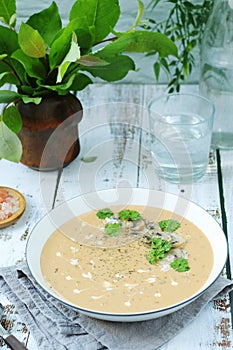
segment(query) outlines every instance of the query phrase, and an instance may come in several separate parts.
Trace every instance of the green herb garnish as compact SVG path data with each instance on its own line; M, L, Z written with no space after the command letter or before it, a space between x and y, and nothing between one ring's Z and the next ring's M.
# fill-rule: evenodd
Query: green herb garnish
M151 247L150 253L149 253L146 257L150 264L155 264L156 261L165 257L165 253L169 251L172 247L172 244L169 242L160 238L152 238Z
M113 237L116 237L120 235L122 230L122 227L120 223L108 223L107 225L106 223L105 230L106 234Z
M121 211L118 214L118 218L122 220L133 221L141 219L141 217L140 213L134 210L126 209Z
M181 258L177 258L179 259L174 260L170 265L174 270L178 272L182 272L189 271L190 269L190 267L189 267L187 259Z
M112 217L115 214L110 210L112 209L106 208L99 210L96 215L98 215L96 216L100 219L104 219Z
M171 219L167 219L169 220L163 220L159 222L159 225L162 230L162 231L169 232L173 232L177 230L180 226L180 223L178 221Z

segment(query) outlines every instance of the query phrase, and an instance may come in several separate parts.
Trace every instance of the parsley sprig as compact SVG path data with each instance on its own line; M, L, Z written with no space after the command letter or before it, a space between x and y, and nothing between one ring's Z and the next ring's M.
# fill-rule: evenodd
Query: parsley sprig
M118 213L118 217L119 221L133 221L141 219L141 217L140 213L135 210L134 210L127 209L123 210ZM116 237L120 235L122 231L122 222L108 222L105 226L105 233L110 236L112 237ZM99 219L103 220L108 219L112 217L114 217L114 215L113 211L109 208L105 208L100 210L96 213L96 214Z
M159 260L164 258L167 255L165 254L171 250L172 250L172 244L168 241L164 240L160 238L153 238L151 244L151 248L149 253L146 257L149 263L153 265ZM189 263L188 265L188 260L183 258L177 258L170 264L171 268L178 272L185 272L190 270Z
M160 238L154 238L156 237L152 238L151 247L150 253L146 256L146 257L150 264L155 264L157 260L162 259L165 257L165 253L167 253L172 248L172 244L169 242Z
M127 209L120 211L118 214L118 218L122 220L134 221L137 220L141 219L141 217L140 213L134 210Z
M185 272L190 270L190 267L189 267L187 259L181 258L179 258L175 260L169 265L176 271L179 272Z
M104 219L112 217L115 214L110 210L112 209L106 208L99 210L96 215L97 215L98 218L104 220Z
M159 225L162 231L169 232L173 232L177 230L180 226L180 223L178 221L171 219L166 219L168 220L163 220L159 222Z
M117 237L121 234L122 230L122 225L119 223L109 223L105 225L105 233L110 236L113 237Z
M110 222L112 221L106 223L104 229L106 234L111 237L117 237L121 235L122 231L122 227L123 221L133 221L141 219L141 216L139 212L134 210L128 209L124 209L119 212L117 216L119 222ZM153 237L151 241L150 252L146 256L146 258L150 264L155 264L159 260L163 259L169 251L173 248L171 243L168 241L158 237ZM162 231L169 232L173 232L179 228L180 224L177 220L170 219L159 221L159 225ZM180 272L184 272L190 270L187 259L179 258L173 261L170 265L175 271ZM113 212L110 208L106 208L99 210L96 214L99 219L104 220L112 217L116 218Z

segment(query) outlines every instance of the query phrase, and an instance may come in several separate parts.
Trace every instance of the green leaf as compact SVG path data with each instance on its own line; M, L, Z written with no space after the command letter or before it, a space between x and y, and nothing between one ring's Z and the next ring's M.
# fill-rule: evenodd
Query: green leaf
M0 158L2 158L15 162L19 162L21 158L22 154L22 145L20 140L16 134L8 128L8 126L2 121L0 121Z
M185 272L190 270L190 267L189 267L187 259L181 258L179 258L175 260L169 265L176 271L179 272Z
M137 16L134 23L129 30L129 31L133 31L140 23L144 13L144 3L143 5L142 1L138 0L138 11Z
M51 46L49 57L49 63L51 70L52 70L60 65L67 54L70 48L72 36L72 32L68 31L66 26L66 28L62 30L60 36L54 40L54 41Z
M101 209L96 213L98 214L96 214L99 219L104 220L104 219L112 217L114 214L110 208L103 208L105 209Z
M80 91L84 89L87 85L92 84L92 80L87 76L83 74L79 73L77 74L76 74L71 85L70 86L70 90L73 91Z
M23 95L27 95L31 96L35 93L36 89L30 86L26 85L20 85L20 93Z
M150 264L155 264L157 260L162 259L165 257L165 253L166 253L171 250L172 246L173 245L169 242L160 238L154 238L156 237L152 238L151 247L150 253L146 256L146 257Z
M0 90L0 103L10 103L17 99L21 97L21 95L13 91L7 90Z
M104 66L109 64L110 63L96 56L90 55L85 55L78 59L77 63L78 63L84 66L91 66L89 67L98 66Z
M15 76L10 72L6 72L4 73L0 73L0 87L1 87L6 84L17 84L18 82Z
M18 36L16 32L13 30L6 27L0 26L0 54L6 54L9 56L16 50L19 48L18 40Z
M38 31L48 45L50 45L54 39L57 33L62 27L61 19L59 13L57 5L55 2L51 2L53 3L47 8L42 11L31 16L26 23Z
M155 32L137 31L128 33L124 33L116 40L115 40L106 46L102 50L104 54L111 55L115 54L116 55L123 52L138 52L143 53L154 52L158 52L161 57L165 57L170 55L177 56L178 54L178 50L175 44L163 34Z
M12 57L8 57L3 61L6 62L7 62L9 67L11 67L11 71L13 75L14 74L17 79L18 83L14 84L16 85L20 88L22 85L23 84L28 84L28 82L26 72L24 66L17 60Z
M95 161L97 158L96 156L92 156L90 157L82 157L81 160L82 161L86 163L90 163Z
M22 96L22 99L24 103L33 103L37 105L41 102L42 98L43 97L34 97L26 96Z
M0 60L0 74L3 73L7 72L11 72L11 68L4 62Z
M74 73L70 75L70 77L65 79L63 83L54 85L46 85L40 84L38 81L39 86L52 91L56 91L59 95L64 95L68 93L70 91L79 91L85 88L87 85L92 83L92 80L87 76L83 74L78 73Z
M53 69L61 64L70 49L71 39L74 32L77 37L77 41L81 49L81 53L88 51L92 44L93 38L91 30L88 26L86 22L86 17L81 17L80 19L74 20L69 23L56 37L53 43L52 43L50 52L49 59L50 68Z
M18 38L19 40L19 44L23 52L30 57L39 58L45 57L46 53L46 48L45 43L42 37L37 30L34 29L30 26L28 24L22 23L19 30Z
M64 76L71 62L67 61L66 60L65 58L63 63L62 61L62 64L58 67L58 71L56 83L61 83Z
M10 28L11 27L15 27L16 21L16 13L14 13L11 17L9 21Z
M39 82L38 81L38 85L44 88L49 90L58 92L59 94L64 95L68 93L70 89L71 90L72 90L71 87L75 79L75 74L73 74L68 78L70 79L66 79L66 81L60 84L51 85L43 84Z
M122 227L120 223L108 223L107 225L106 223L105 229L105 233L110 236L113 237L117 237L121 234L122 230Z
M17 133L21 130L22 126L22 121L21 116L18 110L15 106L9 106L4 112L2 120L6 124L9 129L15 133Z
M141 219L141 217L140 213L135 210L125 209L123 210L121 210L118 214L118 218L122 220L124 220L133 221Z
M7 58L7 54L1 54L0 56L0 60L3 60L6 56Z
M44 79L46 75L46 70L45 66L40 59L36 58L30 57L24 53L21 49L17 49L12 55L12 57L19 61L24 67L27 72L28 75L35 78Z
M16 1L14 0L1 0L0 3L0 19L3 23L7 24L12 27L15 25L16 13Z
M70 32L71 33L75 32L77 37L77 40L80 46L82 54L86 53L91 49L94 42L94 32L95 28L93 26L89 26L88 21L87 23L87 18L85 18L83 13L82 16L69 22L66 28L66 30Z
M108 65L101 67L86 67L81 69L88 71L95 77L99 77L104 80L110 82L117 81L123 79L127 74L130 70L135 70L135 66L134 62L130 57L122 55L121 56L111 57L106 57L108 56L101 57L102 53L100 50L96 55L96 56L107 60L109 63Z
M118 0L77 0L72 7L70 13L70 20L76 19L84 15L85 13L88 25L94 27L95 30L94 35L94 42L96 43L100 41L106 37L114 27L118 20L120 15L120 9Z
M155 74L157 82L159 80L160 70L160 66L159 62L155 62L153 67L154 69Z
M180 226L180 223L176 220L170 219L166 219L168 220L163 220L159 222L159 225L162 230L166 232L173 232L177 230Z
M169 63L168 63L166 58L161 58L160 62L163 69L167 74L171 74L170 73Z
M80 57L80 48L77 42L77 38L75 33L73 33L71 43L70 49L69 51L62 62L60 66L59 64L58 70L57 81L55 82L59 83L61 82L71 62L76 62Z

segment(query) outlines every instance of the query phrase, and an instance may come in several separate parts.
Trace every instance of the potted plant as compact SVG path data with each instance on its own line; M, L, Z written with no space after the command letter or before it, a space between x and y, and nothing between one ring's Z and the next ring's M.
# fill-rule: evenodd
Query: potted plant
M78 130L75 126L82 118L82 105L74 93L83 89L94 80L89 76L98 77L107 82L119 81L131 70L136 70L134 61L125 53L129 52L148 53L164 58L170 55L177 57L177 48L173 42L163 34L140 29L136 29L140 24L144 9L143 3L139 0L137 17L132 26L126 32L118 32L114 29L119 19L121 12L118 0L78 0L73 3L69 14L68 23L63 28L57 4L53 1L49 7L38 13L32 14L26 22L16 23L16 0L10 0L6 1L2 0L0 4L0 19L3 23L0 27L0 89L0 102L5 105L0 120L0 157L17 162L21 160L24 164L36 169L45 170L55 169L68 164L79 154ZM10 84L14 89L4 90L4 84Z

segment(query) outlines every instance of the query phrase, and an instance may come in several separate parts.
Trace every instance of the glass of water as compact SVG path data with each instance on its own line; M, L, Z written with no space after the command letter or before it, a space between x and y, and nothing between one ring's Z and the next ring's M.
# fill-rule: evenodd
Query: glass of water
M151 100L148 107L149 111L149 121L151 137L151 151L154 165L158 175L166 181L174 183L190 183L195 182L201 178L206 172L208 164L211 138L215 108L212 102L205 98L199 95L183 93L177 93L175 94L165 94Z

